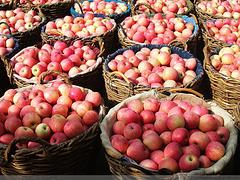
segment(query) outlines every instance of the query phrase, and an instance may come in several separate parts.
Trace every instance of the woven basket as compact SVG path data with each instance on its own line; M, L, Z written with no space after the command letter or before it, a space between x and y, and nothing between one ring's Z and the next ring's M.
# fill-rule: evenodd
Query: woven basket
M117 50L116 52L108 56L105 60L103 66L103 76L105 81L105 85L108 98L113 104L121 102L127 98L136 94L151 90L153 88L141 85L136 85L131 82L121 73L117 71L111 72L108 66L108 62L109 62L115 58L118 54L122 54L125 50L131 49L135 52L139 51L142 47L147 47L151 49L157 48L160 49L161 47L165 47L168 45L136 45L131 47ZM197 75L195 79L191 82L188 84L184 86L182 84L182 87L186 87L198 90L200 89L200 83L201 83L204 72L201 64L199 60L197 58L197 66L196 71L195 71ZM174 47L170 46L172 52L177 54L184 58L191 58L194 56L188 52L184 51L178 47ZM164 89L158 89L159 91L163 91L167 88L162 88ZM119 76L123 78L121 80Z
M207 42L208 46L212 48L226 47L230 45L232 45L227 43L226 43L222 41L214 39L212 32L208 30L208 28L206 26L206 22L211 21L215 22L214 21L216 20L214 19L215 20L210 20L202 22L202 34L205 42Z
M193 175L217 174L221 172L225 166L229 163L235 152L237 145L237 136L238 132L234 125L231 115L224 110L219 107L216 103L212 101L206 102L201 98L197 96L200 94L189 89L172 89L172 91L163 93L156 91L151 91L136 95L125 100L117 105L109 111L100 125L101 131L102 131L101 136L102 143L105 149L106 157L112 174L119 175L133 175L139 178L144 175L156 175L169 174L169 172L163 171L151 171L143 168L139 166L136 162L125 156L121 154L111 146L110 139L112 126L116 120L116 114L118 110L132 100L137 99L145 100L144 99L153 97L161 100L164 99L175 99L186 100L194 104L199 104L203 105L216 114L221 115L224 119L224 126L228 128L230 132L230 137L226 145L226 154L222 158L209 168L203 168L192 171L188 173L179 173L175 174L168 179L173 179L177 178L184 179ZM186 92L190 92L192 94L186 94Z
M197 53L196 51L199 32L199 29L196 17L193 15L190 17L183 15L177 15L177 17L179 17L183 18L185 22L192 23L194 26L194 30L193 34L187 42L185 42L188 46L189 47L188 50L192 52L191 53L195 54ZM142 45L145 43L139 43L129 39L126 34L122 26L122 24L119 25L118 34L119 40L120 42L123 47L128 47L137 44ZM175 44L171 44L171 43L168 45L177 45ZM150 15L149 15L150 17L152 16Z
M237 103L239 104L237 104L235 109L234 109L233 113L235 124L239 130L240 128L240 102Z
M95 41L99 39L100 38L103 40L104 44L105 53L108 54L116 50L117 40L117 34L116 36L117 29L117 25L113 19L112 20L114 26L111 30L99 36L90 36L85 38L81 38L77 37L71 38L64 36L61 35L61 33L59 33L59 36L50 35L45 32L46 26L46 25L42 27L41 34L42 39L44 42L53 41L51 40L69 41L73 41L78 39L80 40ZM94 16L96 17L100 17L105 18L104 16L99 14L95 14ZM82 17L85 15L80 15L78 16Z
M13 1L14 0L10 0L10 2L8 3L0 3L0 10L6 10L11 9Z
M229 77L226 76L220 73L211 65L210 61L210 57L212 54L216 54L221 49L210 48L209 46L205 46L204 49L204 68L210 80L211 90L212 90L213 98L220 106L231 113L232 113L240 98L240 81L236 79Z
M160 12L158 12L152 8L150 4L146 3L138 3L137 0L132 0L130 1L131 3L131 11L133 15L134 15L138 14L143 13L143 12L139 10L140 6L144 6L149 10L151 14L158 13ZM180 15L187 15L194 12L194 4L189 0L187 0L187 4L188 10L184 13Z
M94 42L86 40L82 41L84 45L92 45L98 47L99 47L100 51L97 57L97 61L95 65L80 73L72 77L70 77L67 75L69 79L72 84L85 87L91 89L95 91L99 91L99 87L104 86L101 75L102 73L102 60L101 56L102 56L104 52L103 48L104 44L100 38L99 40ZM20 76L13 71L12 63L10 63L14 60L12 59L20 55L24 51L27 49L35 47L40 48L43 44L47 43L51 45L53 45L56 40L52 40L50 38L47 42L43 42L39 43L34 46L31 46L23 49L12 58L5 58L5 64L7 64L8 70L8 75L11 81L14 84L18 87L22 87L35 84L39 83L37 79L30 79L24 78ZM70 46L77 40L72 41L68 40L67 40L63 42Z
M11 142L8 146L1 144L1 152L2 156L1 163L1 170L3 174L8 175L13 175L17 174L22 175L33 175L62 174L88 174L91 169L91 164L95 159L97 153L101 146L99 122L101 121L105 113L105 109L103 105L101 105L99 111L99 121L92 126L81 134L69 140L64 142L57 145L52 145L42 139L35 137L31 137L16 139ZM42 147L31 149L17 149L16 145L19 143L29 142L30 141L39 143ZM17 91L20 91L34 87L32 86L28 86L23 88L17 89ZM85 88L85 92L92 91ZM50 84L44 85L49 86Z
M66 16L69 12L70 9L74 3L74 0L69 0L66 2L61 2L49 4L45 4L41 5L35 4L37 5L33 4L30 0L27 0L27 4L23 4L19 3L19 0L13 0L13 6L16 7L22 7L24 9L28 9L30 7L34 9L36 9L38 7L40 8L42 12L48 20L50 20Z
M119 14L111 14L106 17L108 17L115 20L117 22L115 23L119 23L122 22L125 18L129 16L131 12L131 9L129 4L121 0L105 0L105 2L111 2L122 3L126 4L128 8L127 7L127 11L124 12ZM72 16L74 17L78 17L80 14L84 14L86 12L83 12L81 5L82 2L84 2L84 0L79 1L81 2L76 1L75 3L80 7L81 13L77 12L74 8L75 7L71 7L70 11ZM93 2L93 0L89 0L89 2Z
M38 8L34 9L38 11L38 15L42 18L42 20L38 25L33 27L32 29L22 32L17 32L11 33L13 37L17 39L19 41L19 45L22 47L26 47L27 46L32 45L40 41L41 39L40 35L41 29L41 28L46 21L46 17L43 14L40 8ZM28 12L31 8L27 7L29 8L23 8L24 12ZM13 5L12 7L13 9L17 8L17 7Z

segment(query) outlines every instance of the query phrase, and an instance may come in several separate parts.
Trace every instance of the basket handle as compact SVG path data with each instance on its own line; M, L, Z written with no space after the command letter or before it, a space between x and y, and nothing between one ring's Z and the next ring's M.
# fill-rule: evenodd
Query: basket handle
M190 13L190 15L189 13L190 17L192 17L198 25L198 20L194 14Z
M133 15L137 15L138 14L137 11L138 11L140 6L145 6L148 10L149 8L150 13L155 14L153 13L158 13L151 7L152 6L146 3L138 3L134 6L133 11Z
M175 39L171 41L168 45L173 46L182 46L185 51L189 50L188 49L188 46L186 42L185 42L181 40Z
M102 37L99 36L95 38L94 39L93 41L89 39L84 39L83 42L88 43L92 45L97 42L98 44L100 53L99 53L97 57L100 57L105 51L104 45L105 45L104 41Z
M40 138L36 137L23 137L15 139L14 139L7 147L5 151L4 152L4 162L2 163L10 163L12 160L12 155L14 155L16 153L17 147L16 145L19 143L29 142L31 142L29 141L38 143L42 146L45 153L48 154L47 150L46 148L51 146L51 144L50 144L46 141Z
M202 99L205 97L200 93L192 89L188 88L173 88L166 91L161 92L164 94L165 93L170 93L168 92L173 93L179 93L183 92L190 93Z
M79 0L76 0L75 2L79 7L82 15L83 14L84 14L81 4Z
M18 7L18 2L20 5L20 1L18 0L13 0L12 3L12 8L15 9ZM32 7L33 7L37 6L33 4L30 0L25 0L27 1L27 5L29 9Z
M128 84L132 84L124 74L118 71L112 71L114 72L110 72L110 76L115 76L113 75L120 76L124 79L124 82L125 80Z
M204 61L203 62L205 67L209 67L211 63L210 62L210 58L208 56L209 52L209 48L208 45L204 45L206 46L203 48L204 57Z
M122 32L126 39L127 37L127 35L121 23L119 23L118 26L119 30Z
M9 31L11 37L13 37L9 24L5 22L0 22L0 26L2 24L6 25Z
M69 79L66 73L64 73L57 71L51 70L49 71L44 72L40 75L39 80L39 84L45 84L44 79L47 75L55 74L60 75L64 82L68 84L71 84Z

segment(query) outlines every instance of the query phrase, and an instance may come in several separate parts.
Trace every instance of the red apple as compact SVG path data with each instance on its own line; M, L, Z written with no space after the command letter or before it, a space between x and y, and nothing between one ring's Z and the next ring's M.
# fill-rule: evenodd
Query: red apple
M198 157L192 154L185 154L180 158L179 163L179 168L184 172L188 172L192 170L197 169L199 166L199 162Z
M113 148L117 150L121 153L126 153L129 145L128 141L124 136L120 135L113 135L111 138L111 144L113 147Z

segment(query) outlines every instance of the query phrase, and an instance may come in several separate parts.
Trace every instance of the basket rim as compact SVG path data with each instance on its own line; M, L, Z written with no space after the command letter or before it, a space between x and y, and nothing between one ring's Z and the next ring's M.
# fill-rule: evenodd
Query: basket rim
M228 126L232 126L230 127L226 127L228 128L230 132L230 136L228 141L225 146L226 150L225 155L211 166L207 168L199 168L186 173L182 172L180 172L173 174L173 176L177 175L198 174L208 174L212 171L217 171L212 167L218 167L216 166L220 164L220 162L226 162L222 158L227 157L230 161L230 157L225 156L228 155L233 155L236 149L237 145L237 139L236 134L237 136L238 132L235 126L234 127L233 117L225 110L220 107L215 101L211 100L212 101L207 101L193 94L188 94L180 92L176 92L168 94L162 93L158 91L154 90L150 91L135 95L126 99L120 103L119 103L111 109L108 112L105 116L103 120L100 124L101 131L101 135L100 135L102 142L104 138L107 138L106 142L101 143L104 145L105 153L115 159L119 160L123 162L125 161L126 163L125 167L127 167L127 163L131 166L136 167L141 170L143 169L145 171L149 173L157 173L160 171L149 170L142 167L137 163L133 160L122 154L116 150L116 153L117 151L119 155L118 159L117 157L113 157L107 152L106 148L110 151L109 147L106 147L106 143L109 139L108 132L107 133L104 126L103 128L103 124L106 123L111 116L109 115L112 113L116 113L116 110L121 108L125 106L127 101L128 102L131 100L137 99L141 99L142 100L150 97L154 97L160 100L167 98L175 99L177 95L179 95L183 94L187 96L191 96L195 98L205 102L208 107L206 108L212 112L214 112L212 108L216 108L216 107L220 109L225 113L222 114L228 115L228 117L226 121L224 118L224 127ZM230 137L232 142L233 140L236 144L235 147L230 147L232 143L229 143ZM166 97L158 97L158 92ZM115 118L114 117L116 123L116 116Z
M127 10L126 11L121 13L117 13L106 15L103 16L107 17L114 19L118 19L117 18L126 14L127 14L127 15L131 13L131 8L129 4L122 0L103 0L106 2L115 2L125 4L127 6ZM82 14L81 13L77 12L75 8L72 6L70 10L70 11L73 16L80 17L78 16ZM92 0L84 0L82 1L81 2L81 3L85 1L92 2L94 1ZM104 14L98 13L93 13L96 14L102 15ZM74 4L76 3L75 1Z
M112 61L117 55L122 53L125 51L130 49L134 51L138 51L142 48L146 47L152 49L156 48L160 49L162 47L169 47L172 51L173 49L175 50L183 52L192 58L195 58L197 62L197 68L195 71L199 70L199 72L195 74L198 75L188 84L184 86L185 85L177 86L180 87L186 87L190 84L192 84L196 82L202 78L204 74L204 70L201 63L199 59L194 57L194 55L189 52L182 49L181 48L169 45L161 44L145 44L143 45L132 45L134 46L119 49L115 52L114 53L109 55L104 59L103 66L103 70L106 76L107 75L111 73L111 72L108 66L108 62ZM136 85L132 83L131 86L134 88L140 88L142 87L147 88L151 88L150 86L145 86L137 84ZM172 88L166 88L162 87L164 88L154 88L152 89L156 89L161 90L159 89L165 90L170 89ZM128 85L129 84L125 81L118 78L120 80L126 85Z

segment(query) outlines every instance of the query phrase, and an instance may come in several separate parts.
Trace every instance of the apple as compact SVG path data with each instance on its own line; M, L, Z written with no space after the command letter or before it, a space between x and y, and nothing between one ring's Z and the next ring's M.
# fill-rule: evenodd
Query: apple
M135 123L130 123L128 124L124 127L123 133L125 138L126 137L128 140L135 139L141 137L142 133L142 129L140 125Z
M180 128L185 126L185 121L183 115L178 115L174 114L174 115L169 116L166 123L167 123L167 125L168 129L173 130L177 128Z
M147 169L152 170L158 170L158 164L153 161L154 160L148 159L146 159L142 161L138 164L141 166Z
M223 157L225 153L225 147L219 142L215 141L211 141L206 147L205 153L208 158L212 161L217 161Z
M14 134L14 133L18 127L22 126L22 122L19 118L14 116L12 116L8 117L5 121L4 126L6 130L7 131L13 134Z
M159 135L152 133L153 134L146 135L143 139L143 143L149 150L154 151L160 149L161 149L161 148L163 145L163 141Z
M111 144L113 147L114 148L120 152L122 153L126 153L129 145L128 141L124 136L120 135L113 135L111 138Z
M192 170L197 169L199 166L199 161L197 156L192 154L185 154L180 158L179 163L179 168L184 172L188 172Z
M210 140L206 134L202 132L198 131L197 131L193 133L192 133L189 138L189 144L195 144L199 146L201 150L201 151L205 150L207 146L210 142Z
M169 157L175 159L177 162L182 155L182 150L181 146L177 143L176 142L172 142L167 145L166 146L164 149L164 157Z
M17 128L14 134L14 135L16 138L25 137L34 137L35 136L34 132L31 128L23 126L21 126Z
M68 140L67 136L62 132L57 132L53 134L50 139L50 144L59 144Z
M77 136L83 132L84 130L83 126L81 122L74 119L70 119L65 123L64 128L64 132L68 138L72 138Z
M150 152L149 151L144 145L142 142L136 142L138 141L134 142L133 142L128 146L127 151L126 153L128 157L129 157L137 162L139 162L143 161L143 160L148 158L150 156Z
M41 123L41 117L35 112L28 112L30 113L26 113L23 117L22 121L23 125L24 126L28 127L34 130L36 130L34 129L38 126L37 125Z
M66 118L64 116L57 114L56 114L51 117L51 121L49 122L49 126L54 133L59 132L63 132L65 123L67 122Z
M46 124L45 123L41 123L39 124L38 124L35 130L36 135L41 138L46 139L50 137L51 131L50 127Z
M186 145L188 143L189 135L188 130L184 128L177 128L173 130L172 135L172 141L175 142L179 143L181 145Z
M168 157L166 157L162 159L159 163L159 170L163 169L167 169L171 171L172 173L176 173L179 169L179 167L177 161L175 159Z

